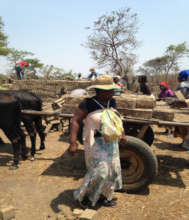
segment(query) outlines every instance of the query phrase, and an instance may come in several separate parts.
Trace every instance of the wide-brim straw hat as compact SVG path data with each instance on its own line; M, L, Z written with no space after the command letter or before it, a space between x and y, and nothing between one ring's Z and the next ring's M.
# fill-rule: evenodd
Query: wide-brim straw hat
M87 90L94 89L107 90L111 90L118 89L121 87L119 86L115 84L114 85L113 78L111 76L107 75L103 75L98 77L93 81L93 85L89 86L87 89Z

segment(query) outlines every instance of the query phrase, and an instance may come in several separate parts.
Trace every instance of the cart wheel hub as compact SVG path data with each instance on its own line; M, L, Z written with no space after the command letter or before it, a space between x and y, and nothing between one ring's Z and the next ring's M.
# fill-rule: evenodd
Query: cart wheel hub
M127 184L136 182L143 176L144 172L144 161L134 152L126 150L120 150L120 158L121 162L122 174L123 184Z

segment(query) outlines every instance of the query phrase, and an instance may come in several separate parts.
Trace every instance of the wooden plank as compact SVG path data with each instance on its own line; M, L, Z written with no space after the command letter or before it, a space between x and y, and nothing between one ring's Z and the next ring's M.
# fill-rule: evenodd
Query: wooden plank
M174 112L171 110L164 110L166 109L162 110L156 110L158 109L154 110L153 111L152 117L155 118L162 120L169 121L173 121L174 117Z
M69 97L69 94L64 94L62 97L54 101L53 103L57 103L57 104L65 100L65 98Z
M22 114L31 115L47 116L53 116L61 114L60 113L60 111L48 112L42 111L28 110L22 110Z

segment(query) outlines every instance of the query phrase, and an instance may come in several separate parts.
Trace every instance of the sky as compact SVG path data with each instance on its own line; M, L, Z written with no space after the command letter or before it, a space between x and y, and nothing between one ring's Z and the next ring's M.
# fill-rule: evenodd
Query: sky
M57 67L62 68L67 71L71 70L76 73L88 74L90 68L96 68L97 72L102 72L91 58L89 49L82 46L87 40L87 38L91 32L85 28L91 26L101 15L108 14L112 11L127 7L132 9L132 12L138 14L139 28L136 38L140 41L140 45L136 51L138 58L138 62L136 67L149 60L163 55L167 47L171 44L177 45L186 41L189 45L189 32L188 23L189 17L188 13L189 7L189 0L183 0L118 0L71 0L67 1L63 0L1 0L0 7L0 15L4 23L4 32L8 37L9 47L21 50L32 52L36 55L32 58L37 58L43 63L47 65L53 65ZM8 63L5 58L0 57L0 73L5 73L8 68ZM188 65L189 57L182 64L182 69L189 69Z

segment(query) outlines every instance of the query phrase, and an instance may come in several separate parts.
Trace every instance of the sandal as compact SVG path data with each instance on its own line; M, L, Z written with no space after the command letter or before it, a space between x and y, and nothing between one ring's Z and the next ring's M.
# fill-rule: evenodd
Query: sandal
M111 207L116 206L117 203L113 200L109 200L105 199L102 204L103 206L107 207Z
M87 198L89 197L85 196L82 201L76 200L78 204L79 204L81 208L86 209L91 207L91 201Z
M100 197L98 201L98 203L103 203L105 199L106 200L107 200L105 196L104 195L100 195ZM117 197L113 197L111 201L117 201Z

